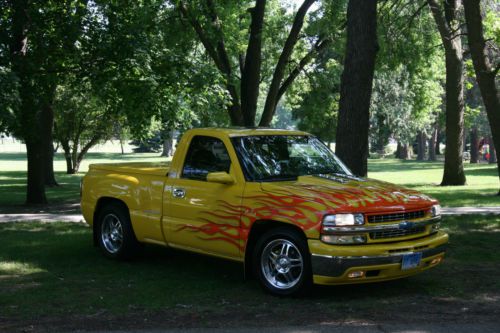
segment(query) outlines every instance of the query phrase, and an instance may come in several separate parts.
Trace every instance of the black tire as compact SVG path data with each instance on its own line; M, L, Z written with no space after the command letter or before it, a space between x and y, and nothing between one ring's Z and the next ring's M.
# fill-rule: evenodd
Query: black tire
M278 296L296 296L303 295L308 292L312 284L312 276L310 255L306 241L303 235L289 227L281 227L272 229L261 236L258 240L255 247L252 260L254 272L264 290L269 293Z
M102 252L107 257L113 259L124 260L131 259L139 253L141 247L135 236L131 223L128 210L124 205L117 202L113 202L105 205L99 212L95 231L97 234L97 241Z

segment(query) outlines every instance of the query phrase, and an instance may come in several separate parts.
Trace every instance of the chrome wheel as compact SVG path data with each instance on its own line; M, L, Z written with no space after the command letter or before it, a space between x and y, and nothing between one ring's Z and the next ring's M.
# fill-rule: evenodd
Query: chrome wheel
M260 261L262 274L269 284L278 289L289 289L294 287L301 279L304 269L304 264L302 256L297 246L289 240L283 239L275 239L268 243L265 247L262 252Z
M114 254L118 252L121 248L123 244L123 229L122 224L119 218L114 214L107 214L103 219L101 225L101 237L102 243L104 247L109 253Z

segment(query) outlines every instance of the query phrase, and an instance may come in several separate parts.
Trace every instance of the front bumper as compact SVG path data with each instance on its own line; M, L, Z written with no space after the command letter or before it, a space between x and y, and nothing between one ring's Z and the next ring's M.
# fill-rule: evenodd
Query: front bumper
M432 236L410 241L368 245L336 246L327 245L318 240L309 240L309 247L312 253L311 260L314 282L318 284L346 284L382 281L400 278L416 274L439 264L444 257L449 236L443 232L439 232ZM404 255L417 252L422 252L422 258L418 267L406 270L401 269L402 260ZM362 271L363 275L359 277L350 277L349 273Z

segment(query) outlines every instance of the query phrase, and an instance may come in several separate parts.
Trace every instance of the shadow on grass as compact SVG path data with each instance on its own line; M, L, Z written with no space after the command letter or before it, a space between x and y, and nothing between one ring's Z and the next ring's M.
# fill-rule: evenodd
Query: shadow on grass
M444 223L451 232L450 250L444 265L413 277L401 280L374 284L343 286L315 287L310 296L298 300L277 298L264 294L255 280L244 281L241 264L154 246L147 246L141 256L131 262L118 262L106 259L93 247L89 228L83 225L57 223L53 224L27 223L0 225L0 242L2 249L0 256L0 306L6 307L7 313L30 314L92 313L101 309L115 313L125 313L133 309L150 309L181 308L194 310L207 308L213 311L223 311L228 307L237 307L239 311L258 312L271 308L275 311L281 309L293 312L296 307L327 310L349 308L358 311L365 309L389 308L424 298L429 300L438 297L472 299L482 293L500 294L497 277L500 272L500 260L497 255L500 250L499 236L500 222L499 218L468 216L445 219Z
M443 169L443 162L419 161L398 160L394 159L389 159L387 160L370 160L369 167L369 172L396 172L412 170L420 170L439 169Z
M24 204L26 196L26 171L5 171L0 173L0 213L9 213L9 207L16 207ZM83 174L79 174L69 175L63 172L56 172L55 175L58 182L59 186L51 187L46 187L46 194L49 204L56 204L73 203L79 201L79 186L80 180Z
M465 169L466 176L491 176L498 177L498 170L496 166L497 165L484 165L480 167L475 167L475 165L470 165L469 168Z

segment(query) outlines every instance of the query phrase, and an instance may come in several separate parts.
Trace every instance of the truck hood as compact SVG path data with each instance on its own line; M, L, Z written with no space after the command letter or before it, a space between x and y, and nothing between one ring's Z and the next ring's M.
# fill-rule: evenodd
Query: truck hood
M367 179L350 176L322 175L318 176L301 176L296 181L276 182L261 182L261 190L271 196L294 198L303 202L309 202L325 213L353 212L366 213L401 211L427 208L438 202L436 200L422 193L396 185L372 179Z

